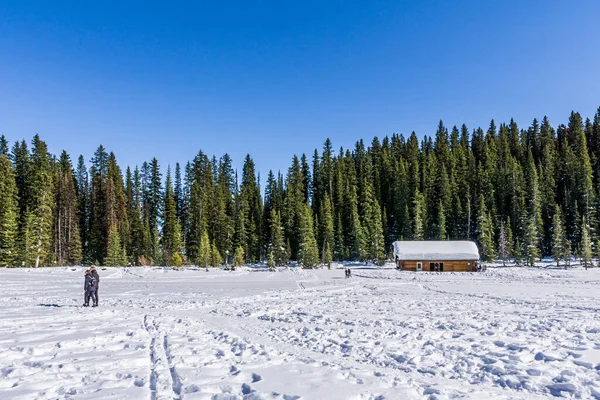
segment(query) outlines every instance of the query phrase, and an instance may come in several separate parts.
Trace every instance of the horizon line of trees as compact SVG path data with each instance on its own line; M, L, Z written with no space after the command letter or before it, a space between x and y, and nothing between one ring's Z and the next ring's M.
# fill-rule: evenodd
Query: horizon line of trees
M235 265L264 261L272 268L294 260L306 268L338 260L359 260L383 263L394 240L461 239L477 241L483 261L511 258L530 265L543 256L552 256L558 263L575 255L581 257L586 267L600 250L600 216L597 212L600 200L600 107L591 121L572 111L567 124L553 128L546 117L521 130L514 121L497 125L493 119L487 130L445 126L440 120L435 134L419 140L414 132L407 138L397 134L382 139L374 138L368 147L360 139L352 150L340 148L336 153L329 139L309 157L294 155L286 173L269 171L263 196L253 159L247 154L239 177L227 153L217 159L200 151L192 161L161 169L156 158L123 172L113 154L100 145L88 164L80 154L75 167L65 150L58 157L49 153L46 144L36 133L29 148L24 139L10 147L4 136L0 136L0 266L29 267L84 264L109 265L184 265L215 266L230 262Z

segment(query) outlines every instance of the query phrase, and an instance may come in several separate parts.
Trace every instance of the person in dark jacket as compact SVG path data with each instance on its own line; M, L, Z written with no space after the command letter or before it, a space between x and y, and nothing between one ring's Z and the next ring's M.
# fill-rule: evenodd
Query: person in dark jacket
M95 267L93 265L90 269L91 276L95 279L96 283L95 290L95 301L94 305L97 306L98 306L99 295L98 294L99 284L100 280L99 275Z
M97 307L96 301L96 297L95 293L97 285L95 279L89 270L86 270L85 274L84 289L84 302L83 306L88 308L90 300L91 299L93 303L93 307Z

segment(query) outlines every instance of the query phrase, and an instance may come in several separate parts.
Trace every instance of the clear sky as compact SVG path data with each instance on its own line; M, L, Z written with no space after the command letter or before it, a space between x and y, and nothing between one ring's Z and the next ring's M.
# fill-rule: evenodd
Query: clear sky
M440 118L449 126L466 123L470 129L487 126L493 117L498 124L514 117L522 128L547 114L552 124L566 123L571 109L591 118L600 104L600 0L456 1L187 1L26 1L0 0L0 132L12 141L40 134L55 154L66 148L74 160L82 153L88 161L99 144L115 152L121 166L135 165L156 156L162 166L191 160L200 148L208 155L230 153L239 169L246 153L251 154L264 178L269 168L286 170L293 154L311 153L330 136L336 149L352 147L357 140L398 133L433 134Z

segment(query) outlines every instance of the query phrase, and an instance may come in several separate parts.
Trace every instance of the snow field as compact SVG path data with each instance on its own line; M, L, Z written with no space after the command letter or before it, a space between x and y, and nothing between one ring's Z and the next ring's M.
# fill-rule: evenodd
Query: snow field
M342 269L305 271L287 267L276 272L246 269L235 271L174 270L162 268L111 268L101 271L100 308L83 309L83 268L21 269L0 269L0 399L90 399L94 398L139 399L352 399L356 400L482 398L489 395L499 399L573 398L600 399L600 271L500 268L481 273L415 273L353 265L353 279L344 279Z

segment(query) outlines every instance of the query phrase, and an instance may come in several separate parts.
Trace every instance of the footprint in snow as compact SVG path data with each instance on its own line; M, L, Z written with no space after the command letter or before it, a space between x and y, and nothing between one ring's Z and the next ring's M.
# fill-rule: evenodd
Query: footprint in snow
M255 392L248 384L244 383L242 386L241 391L243 395L247 395L251 393Z

